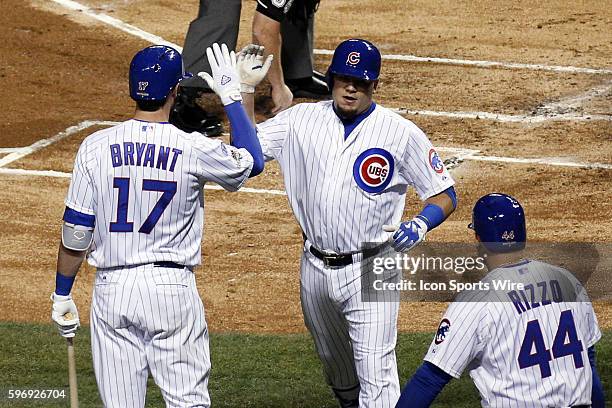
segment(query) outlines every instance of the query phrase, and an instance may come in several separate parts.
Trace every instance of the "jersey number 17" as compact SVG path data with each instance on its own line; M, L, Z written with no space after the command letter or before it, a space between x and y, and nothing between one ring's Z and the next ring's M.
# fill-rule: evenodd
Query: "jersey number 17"
M142 187L143 191L161 192L162 194L148 216L143 223L139 230L140 233L149 234L160 219L164 211L170 203L177 190L177 183L173 181L165 181L144 179ZM113 187L118 189L117 215L116 222L110 222L110 232L133 232L133 222L127 222L130 181L130 178L125 178L115 177L113 181Z

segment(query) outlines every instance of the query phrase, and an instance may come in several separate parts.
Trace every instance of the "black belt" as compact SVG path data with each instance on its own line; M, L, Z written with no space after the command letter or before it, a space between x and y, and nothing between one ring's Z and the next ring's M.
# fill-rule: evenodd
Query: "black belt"
M373 256L377 254L382 251L384 245L380 245L376 247L360 251L360 252L344 254L326 254L311 245L309 250L314 256L323 261L326 267L342 267L347 266L353 263L353 256L360 253L363 255L363 259Z
M167 268L184 269L186 265L182 265L174 262L168 261L162 261L160 262L156 262L153 264L155 268L156 267L163 267Z

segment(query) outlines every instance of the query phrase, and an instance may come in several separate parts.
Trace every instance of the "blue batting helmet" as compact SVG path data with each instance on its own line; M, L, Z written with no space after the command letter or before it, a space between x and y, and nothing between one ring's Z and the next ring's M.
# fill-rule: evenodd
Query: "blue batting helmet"
M333 86L333 75L342 75L370 81L378 80L381 66L381 55L378 49L370 41L359 39L350 39L344 41L337 46L334 52L332 60L327 72L327 80L330 90Z
M138 52L133 58L130 65L129 78L130 97L135 100L156 101L164 100L181 79L185 78L181 54L173 48L161 45L154 45L145 48Z
M500 193L491 193L480 198L476 203L473 209L472 222L468 227L474 230L485 247L493 252L511 252L520 250L525 247L526 237L526 231L524 210L518 201L514 198L506 194Z

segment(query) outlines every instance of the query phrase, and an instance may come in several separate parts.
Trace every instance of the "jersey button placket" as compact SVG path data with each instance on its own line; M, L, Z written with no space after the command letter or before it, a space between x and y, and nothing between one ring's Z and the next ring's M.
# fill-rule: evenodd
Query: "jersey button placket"
M325 163L325 167L324 190L328 198L324 200L325 206L324 216L325 226L323 231L324 240L328 242L337 242L337 233L336 229L337 225L337 220L335 219L334 208L339 204L338 190L338 182L341 176L339 171L340 167L340 159L345 148L344 143L344 129L339 119L334 130L335 135L329 143L330 147L327 151L327 155ZM321 248L325 250L330 248Z

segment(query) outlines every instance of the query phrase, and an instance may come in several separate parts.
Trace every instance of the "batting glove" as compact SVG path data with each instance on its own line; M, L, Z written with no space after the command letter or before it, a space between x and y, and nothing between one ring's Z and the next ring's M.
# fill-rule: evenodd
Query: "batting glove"
M212 73L212 76L205 72L199 72L198 76L205 80L210 88L219 96L224 106L242 100L240 92L240 79L237 70L237 65L236 56L234 51L230 52L225 44L220 47L218 43L214 43L212 46L207 48L206 52Z
M269 55L264 62L264 47L256 44L249 44L242 49L238 55L237 60L237 67L241 83L241 93L255 93L255 88L263 79L267 73L271 65L273 58L272 54Z
M428 229L427 224L422 219L415 217L410 221L401 223L399 226L385 225L383 226L383 230L387 232L394 232L393 236L391 237L394 250L398 252L407 252L424 240Z
M79 318L77 309L71 295L63 296L53 293L51 296L51 300L53 301L52 312L51 316L57 327L60 335L66 338L70 338L74 337L77 330L80 326Z

